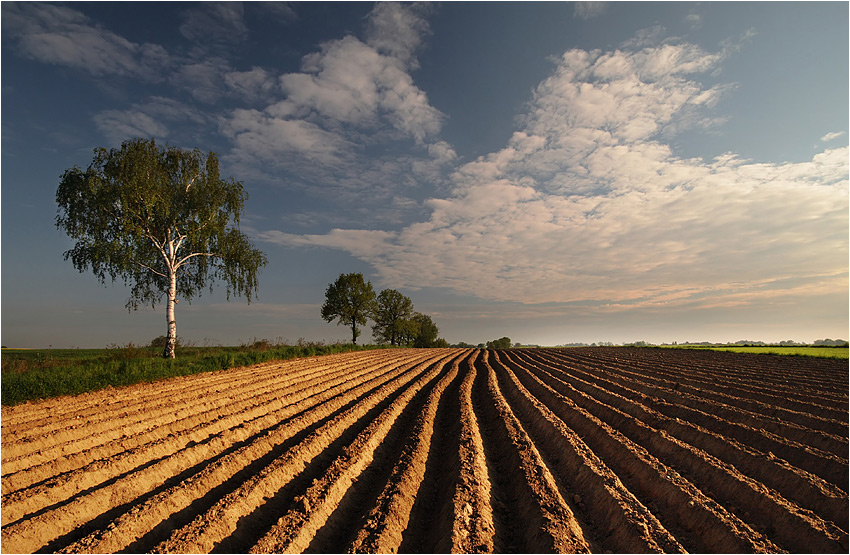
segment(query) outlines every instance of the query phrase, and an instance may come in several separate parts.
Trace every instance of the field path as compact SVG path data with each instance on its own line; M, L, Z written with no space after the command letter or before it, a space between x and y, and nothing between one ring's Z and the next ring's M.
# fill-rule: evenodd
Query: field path
M846 361L700 351L600 347L567 349L398 349L357 352L269 363L2 408L2 551L10 553L59 552L253 552L483 553L498 552L848 552L848 365Z

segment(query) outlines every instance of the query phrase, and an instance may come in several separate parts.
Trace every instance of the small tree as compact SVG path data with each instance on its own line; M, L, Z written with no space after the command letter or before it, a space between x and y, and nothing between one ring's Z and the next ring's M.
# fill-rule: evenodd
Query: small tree
M372 328L374 336L381 341L388 342L392 345L399 345L406 326L413 313L413 304L411 300L396 290L390 289L385 289L378 295L376 312L374 318L375 324Z
M402 323L401 328L403 331L401 335L401 343L410 347L433 347L437 340L437 336L440 332L433 320L426 314L419 312L414 312L412 317Z
M249 303L256 290L259 269L266 264L266 256L254 247L238 227L246 196L240 182L220 177L217 156L173 147L158 148L154 140L134 139L123 143L120 149L95 148L93 161L84 172L77 165L63 174L56 196L59 209L55 224L77 242L64 256L81 272L90 269L102 284L108 275L113 281L120 277L133 287L126 308L135 309L142 303L155 307L165 294L167 329L163 357L174 358L177 333L174 313L178 295L189 301L205 287L220 279L226 283L228 301L231 294L245 295Z
M375 293L370 282L366 282L361 273L352 273L348 274L341 274L335 282L329 285L326 291L326 300L321 309L321 317L328 322L338 319L337 325L346 325L351 326L352 342L356 344L356 340L360 333L358 325L365 325L367 318L373 318L377 307Z
M413 345L415 347L425 348L433 346L437 339L439 332L438 328L431 318L430 316L419 313L415 313L413 320L416 324L418 329L418 333Z
M487 349L507 349L511 348L512 343L509 337L503 337L502 338L495 340L487 342Z

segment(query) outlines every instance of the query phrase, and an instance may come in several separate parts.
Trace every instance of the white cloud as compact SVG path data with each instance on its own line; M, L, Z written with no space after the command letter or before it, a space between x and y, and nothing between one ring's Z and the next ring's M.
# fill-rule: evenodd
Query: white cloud
M421 214L421 203L413 200L425 184L432 190L446 182L447 175L458 155L439 135L445 116L431 105L426 94L415 85L408 70L415 65L413 55L427 29L423 16L429 8L423 5L378 3L368 19L367 43L351 35L322 44L320 50L302 57L301 72L284 74L277 79L279 86L269 92L266 73L256 68L249 73L226 73L225 82L234 93L238 88L246 99L254 89L259 91L256 97L283 95L267 101L266 109L235 109L220 118L220 131L235 144L227 159L241 174L273 181L263 168L284 169L296 179L286 179L285 187L345 204L359 198L362 212L373 211L375 220L400 223L402 215ZM364 213L346 209L362 221Z
M699 29L702 25L702 17L698 14L692 13L685 16L685 21L690 25L692 29Z
M819 139L823 142L829 142L840 137L844 136L846 133L842 131L843 132L832 132L828 133L822 137Z
M378 2L368 17L367 34L367 43L381 53L399 60L414 69L418 67L418 63L414 54L421 44L424 36L430 32L430 27L424 16L431 9L427 3L414 3Z
M848 183L848 148L826 150L804 163L752 163L730 154L708 161L677 158L663 140L667 133L704 122L703 110L730 89L725 86L704 87L689 76L715 70L724 57L685 43L607 52L572 50L564 54L552 75L538 86L519 130L503 149L462 165L452 174L453 191L448 197L429 200L430 218L395 232L371 230L337 230L325 235L264 235L265 240L342 249L374 265L383 285L400 288L442 287L486 299L538 303L594 302L624 309L664 305L713 306L740 302L750 292L759 297L839 293L847 271Z
M168 134L168 128L148 114L135 110L106 110L95 115L94 120L98 128L112 144L119 144L123 141L134 137L149 138L165 138Z
M385 120L397 130L421 142L439 132L444 116L429 104L426 94L414 85L412 79L396 58L382 55L373 48L353 37L349 36L323 45L322 51L304 57L301 73L285 74L280 79L281 86L289 101L300 107L306 108L332 123L340 123L375 129Z
M299 19L297 14L289 2L274 1L272 2L254 2L247 4L251 8L259 10L265 15L268 15L277 20L284 22L288 22Z
M259 67L254 67L249 71L231 71L224 74L224 82L230 92L234 94L238 97L250 102L255 102L268 99L274 90L276 84L274 79L270 73L264 69Z
M133 43L114 33L102 28L80 12L60 5L37 2L7 2L2 5L2 22L4 34L17 42L17 48L23 55L42 62L67 66L82 69L96 76L109 75L136 76L155 81L161 80L162 74L172 63L166 51L158 45Z
M286 161L281 155L294 155L305 158L308 162L332 165L339 164L344 154L351 146L338 135L327 132L311 122L273 117L269 113L251 109L238 109L233 112L230 117L222 121L221 129L224 134L232 138L235 144L234 154L243 158L251 158L274 164L282 164Z

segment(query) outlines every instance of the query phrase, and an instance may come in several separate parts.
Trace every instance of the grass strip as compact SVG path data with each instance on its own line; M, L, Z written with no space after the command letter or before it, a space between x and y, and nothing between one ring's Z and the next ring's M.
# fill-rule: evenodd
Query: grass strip
M130 346L112 349L2 349L2 379L0 383L0 403L11 406L30 401L66 395L75 395L110 387L119 387L169 378L256 364L265 362L381 348L377 345L333 344L329 345L237 347L190 347L177 351L177 359L162 359L160 349Z
M717 346L695 345L683 345L669 346L665 345L660 347L666 348L711 350L716 351L742 353L769 354L789 356L803 356L819 358L850 359L850 353L847 347L791 346Z

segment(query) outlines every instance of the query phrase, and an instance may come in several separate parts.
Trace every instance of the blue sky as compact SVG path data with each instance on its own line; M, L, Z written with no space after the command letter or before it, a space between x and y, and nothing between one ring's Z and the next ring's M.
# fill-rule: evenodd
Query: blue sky
M242 228L268 256L256 302L224 298L223 287L177 307L178 334L199 344L236 344L256 338L344 340L348 329L320 320L325 288L341 273L362 272L376 289L397 288L434 319L447 341L477 343L507 335L522 343L719 341L848 338L848 3L667 3L244 3L2 2L2 344L15 347L91 347L147 341L165 333L164 307L126 312L127 288L120 282L104 287L90 274L80 274L61 256L73 243L55 227L55 192L64 169L90 164L93 147L115 147L134 136L219 153L224 173L243 182L249 196Z

